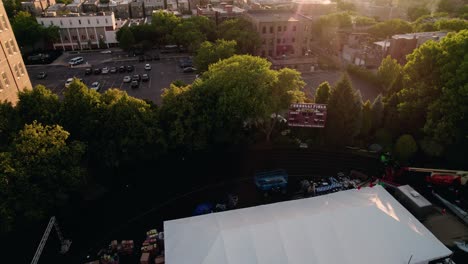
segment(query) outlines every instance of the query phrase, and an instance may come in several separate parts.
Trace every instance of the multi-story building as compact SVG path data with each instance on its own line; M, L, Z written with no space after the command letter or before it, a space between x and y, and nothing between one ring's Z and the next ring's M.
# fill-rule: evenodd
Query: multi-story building
M160 10L165 9L165 7L164 0L144 0L144 11L146 16L151 16L153 11L156 10Z
M55 4L56 3L55 0L29 0L31 1L21 2L22 9L29 12L34 15L39 15L43 12L50 6Z
M309 16L319 16L324 15L338 11L337 10L337 4L336 2L332 2L328 0L293 0L292 5L292 9L301 14Z
M227 5L229 4L223 2L219 5L215 7L214 7L210 4L205 7L197 6L197 15L200 16L204 16L208 17L217 21L220 21L233 18L242 16L245 11L245 10L236 6L231 5Z
M18 92L27 89L31 89L32 86L27 72L18 46L10 23L9 21L2 1L0 1L0 101L6 100L15 104L18 100Z
M81 13L83 9L82 10L83 1L79 0L75 0L73 3L66 5L66 9L71 12L76 13Z
M98 6L99 0L87 0L82 4L82 8L83 12L88 13L94 13L98 11Z
M417 48L426 42L430 40L438 41L447 35L447 32L418 32L420 33L415 33L401 34L395 35L389 40L390 44L385 55L389 55L403 65L406 63L406 56L411 53Z
M117 0L115 1L110 1L109 4L109 9L112 13L113 11L115 16L117 18L125 19L130 18L130 11L129 4L129 0Z
M55 49L72 50L78 50L94 48L101 48L104 44L104 47L117 46L116 33L124 21L116 20L112 12L101 12L90 14L84 14L72 13L64 15L58 15L52 12L50 12L41 17L36 17L37 22L45 26L58 26L60 29L60 37L59 41L53 44Z
M143 2L138 2L135 0L134 1L130 3L130 10L131 18L143 18L145 15L144 9Z
M258 51L258 55L269 58L275 68L288 67L295 68L300 70L307 71L316 64L317 59L309 53L309 44L312 24L313 20L303 15L288 11L278 11L252 10L244 14L245 18L249 20L257 31L261 39L261 45Z

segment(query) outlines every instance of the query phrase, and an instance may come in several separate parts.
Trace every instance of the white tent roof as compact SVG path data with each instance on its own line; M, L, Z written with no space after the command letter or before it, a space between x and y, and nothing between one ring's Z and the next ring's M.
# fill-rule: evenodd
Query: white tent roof
M165 238L165 259L167 264L248 264L252 263L271 264L299 263L338 264L348 263L371 264L406 264L412 255L411 263L426 263L431 260L449 256L452 252L447 248L381 186L357 190L349 190L312 198L284 202L169 221L164 222Z

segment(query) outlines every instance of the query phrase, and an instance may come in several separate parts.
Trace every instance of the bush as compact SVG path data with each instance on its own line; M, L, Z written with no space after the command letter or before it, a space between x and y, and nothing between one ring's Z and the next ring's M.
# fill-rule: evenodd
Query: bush
M408 161L417 151L418 149L417 144L413 137L414 136L408 135L410 134L406 134L399 137L396 143L394 152L396 157L399 161L403 163Z

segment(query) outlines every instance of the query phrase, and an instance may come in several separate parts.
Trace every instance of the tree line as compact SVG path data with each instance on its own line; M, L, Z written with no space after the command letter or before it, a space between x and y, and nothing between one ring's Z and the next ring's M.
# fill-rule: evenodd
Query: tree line
M186 19L182 19L171 13L160 11L152 15L152 23L134 26L125 26L117 32L117 39L120 43L120 47L126 50L130 50L135 48L148 49L154 46L160 47L166 45L173 44L185 47L188 51L193 52L197 51L201 44L205 41L215 42L218 39L233 40L237 42L238 48L241 53L255 54L254 53L260 42L258 34L249 22L241 18L226 20L218 25L212 20L203 16L193 16Z

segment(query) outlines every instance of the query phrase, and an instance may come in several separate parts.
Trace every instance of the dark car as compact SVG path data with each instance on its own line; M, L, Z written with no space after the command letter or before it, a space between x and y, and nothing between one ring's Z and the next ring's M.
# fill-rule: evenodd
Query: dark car
M142 81L145 82L149 81L149 77L148 74L143 74L141 78Z
M191 59L189 58L184 58L186 59L181 59L179 62L180 67L182 68L193 67L193 63Z
M115 67L111 67L110 69L110 73L116 73L117 72L117 68Z
M126 71L126 67L124 66L120 66L119 68L119 72L125 72Z
M100 68L96 68L93 70L94 74L100 74L101 73L101 69Z
M87 68L86 70L85 68L85 75L91 75L93 71L91 68Z
M138 82L141 80L141 76L138 74L134 75L133 74L132 81L138 81Z
M134 70L134 66L132 65L128 65L127 67L126 65L127 72L132 72Z
M40 72L37 76L38 79L45 79L47 77L47 73L45 72Z
M138 61L141 62L145 61L145 58L142 54L140 57L139 55Z
M131 82L131 88L138 88L139 86L139 82L134 80L134 81Z

